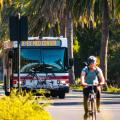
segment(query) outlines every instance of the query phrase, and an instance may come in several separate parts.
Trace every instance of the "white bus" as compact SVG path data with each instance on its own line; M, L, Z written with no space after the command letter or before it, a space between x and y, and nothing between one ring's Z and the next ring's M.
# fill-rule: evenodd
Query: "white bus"
M20 87L23 89L35 91L39 89L46 89L50 92L53 97L65 98L65 93L69 92L69 76L68 69L70 69L72 65L72 64L68 58L68 50L67 39L62 37L44 37L40 39L39 37L32 37L25 41L21 41L20 44ZM4 58L3 62L4 62L3 67L5 91L6 94L10 94L11 88L18 88L18 50L17 41L12 41L4 44Z

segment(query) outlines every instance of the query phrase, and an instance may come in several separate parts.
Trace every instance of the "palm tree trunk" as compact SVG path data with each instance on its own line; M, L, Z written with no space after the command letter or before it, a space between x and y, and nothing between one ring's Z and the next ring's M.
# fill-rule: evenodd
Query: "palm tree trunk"
M67 17L66 10L65 8L64 13L61 19L61 20L60 24L61 22L60 27L60 36L67 37L66 34L66 29Z
M74 57L73 54L73 23L71 13L69 10L67 13L67 21L66 26L67 30L66 28L66 33L68 41L68 55L69 59ZM72 85L75 81L74 71L74 67L73 65L72 69L69 70L70 80L70 82Z
M66 31L65 22L61 21L60 30L60 36L66 37Z
M107 0L103 0L103 6L102 21L102 34L101 47L100 60L100 64L103 71L104 77L105 75L105 80L107 80L107 56L108 46L109 32L109 28L108 23L109 25L108 21L109 23L109 16L108 1Z

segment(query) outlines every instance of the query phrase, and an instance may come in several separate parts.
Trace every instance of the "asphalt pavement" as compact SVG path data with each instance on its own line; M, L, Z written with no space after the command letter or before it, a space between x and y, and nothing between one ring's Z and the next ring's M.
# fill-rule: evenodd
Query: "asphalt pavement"
M67 94L65 99L54 98L50 100L51 105L46 108L46 109L51 115L51 120L83 120L84 111L83 106L83 96L82 92L69 91L71 92ZM97 120L120 120L120 94L116 94L102 93L101 100L101 112L99 113L97 113ZM4 91L2 85L0 85L0 96L2 96L4 95Z
M76 92L70 91L70 93L68 94L66 94L66 98L65 99L61 99L55 98L52 100L51 101L51 105L47 108L46 108L48 112L50 112L52 118L50 119L53 120L83 120L84 111L83 106L83 96L82 92ZM97 120L120 120L120 94L112 94L102 93L101 100L101 112L99 113L97 113Z

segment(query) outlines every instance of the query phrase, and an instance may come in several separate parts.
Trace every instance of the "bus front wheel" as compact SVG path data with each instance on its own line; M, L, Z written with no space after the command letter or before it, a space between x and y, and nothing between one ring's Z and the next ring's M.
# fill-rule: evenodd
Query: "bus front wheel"
M65 92L60 92L59 94L59 98L62 99L66 98L65 97Z

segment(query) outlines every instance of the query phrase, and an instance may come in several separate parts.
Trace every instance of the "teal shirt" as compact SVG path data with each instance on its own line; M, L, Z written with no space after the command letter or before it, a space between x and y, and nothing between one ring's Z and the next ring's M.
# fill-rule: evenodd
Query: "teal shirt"
M90 71L87 66L86 68L85 66L85 69L84 67L82 71L86 73L85 78L85 82L88 84L93 84L95 81L95 83L99 83L98 78L98 74L102 72L100 68L98 67L96 67L94 71Z

